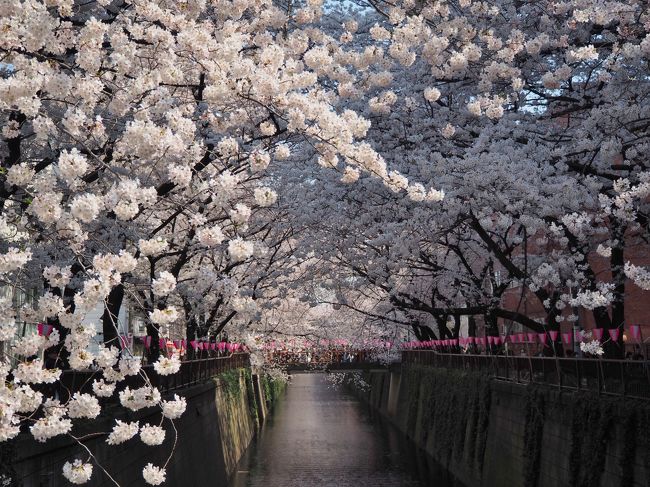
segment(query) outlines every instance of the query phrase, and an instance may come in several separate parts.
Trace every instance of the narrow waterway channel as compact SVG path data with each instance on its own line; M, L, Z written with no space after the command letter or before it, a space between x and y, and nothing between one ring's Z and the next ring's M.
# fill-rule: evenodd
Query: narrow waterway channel
M396 429L370 414L367 407L346 391L329 385L324 374L295 374L292 378L285 397L281 400L242 460L229 487L323 487L327 486L348 487L460 487L434 462L411 444Z

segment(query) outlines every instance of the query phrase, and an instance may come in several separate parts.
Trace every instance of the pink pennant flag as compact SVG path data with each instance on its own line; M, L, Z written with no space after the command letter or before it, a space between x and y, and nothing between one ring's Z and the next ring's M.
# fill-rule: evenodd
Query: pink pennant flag
M173 342L174 346L176 349L180 349L181 347L181 341L179 340L174 340Z
M602 328L595 328L592 330L594 337L597 339L595 340L601 341L603 336L604 329Z
M553 330L548 332L552 341L554 342L557 340L558 336L558 332L557 330Z
M494 343L494 337L492 336L488 336L487 339L489 345L493 345Z
M453 339L452 342L453 345L456 346L458 345L458 339Z
M166 340L162 338L160 339L159 340L159 347L162 349L164 349L166 345Z
M562 333L562 335L563 341L565 345L570 345L572 336L571 332L564 332L566 333Z
M216 349L217 345L214 341L210 346L212 351L215 351Z
M476 340L476 338L471 336L467 338L467 342L470 344L474 344Z
M39 323L37 326L38 334L42 336L49 336L51 333L53 329L53 325L49 325L44 323Z
M485 347L486 343L486 338L484 337L480 337L480 343L482 347Z
M199 341L197 344L197 348L200 350L203 350L204 348L204 343Z
M620 335L620 329L616 328L613 328L608 330L610 336L613 341L618 341L618 339Z
M525 341L525 335L524 333L520 333L516 335L519 343L524 343Z
M547 334L545 333L539 333L538 336L540 342L544 345L546 345L547 341Z
M534 343L537 336L535 333L527 333L528 341Z
M639 339L640 341L641 333L640 325L631 325L630 328L630 332L633 338L638 341Z
M191 342L190 340L190 344L195 351L197 350L198 346L198 342L196 340L192 340Z

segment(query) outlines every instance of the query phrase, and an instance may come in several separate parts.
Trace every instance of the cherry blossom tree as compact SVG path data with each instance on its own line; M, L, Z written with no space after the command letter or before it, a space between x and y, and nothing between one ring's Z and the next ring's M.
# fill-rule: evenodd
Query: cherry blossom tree
M116 320L125 298L148 317L147 331L153 338L150 358L158 375L175 373L180 366L178 356L159 356L157 338L168 326L185 320L193 332L199 314L208 326L223 327L231 313L245 311L279 260L277 251L285 237L271 228L276 192L260 180L269 164L286 159L293 149L310 148L305 157L330 162L338 158L389 183L388 171L382 157L361 140L369 124L351 110L340 110L331 102L326 85L337 71L328 53L332 39L317 28L322 6L315 1L296 11L279 8L271 2L172 2L160 1L92 2L19 0L0 4L2 78L0 82L0 108L2 173L0 183L0 228L4 237L0 257L0 279L14 290L36 290L37 309L20 309L21 317L46 321L55 328L49 335L27 335L9 343L15 333L16 310L10 301L2 304L2 340L6 342L2 365L0 439L15 438L23 424L39 442L61 434L74 438L90 457L64 466L63 473L72 483L84 483L92 474L92 453L73 432L76 418L96 418L101 410L97 397L113 396L119 388L119 401L130 410L159 406L166 419L176 419L186 406L182 398L164 401L128 348L120 352L116 345ZM38 391L39 384L56 382L64 369L83 370L93 366L100 369L91 394L76 393L60 401ZM117 445L139 433L146 444L158 443L162 433L145 425L117 423L107 442ZM95 327L83 319L99 307L103 309L104 343L94 353ZM157 486L165 480L164 466L146 465L142 473L146 482ZM117 387L128 375L140 375L143 387L135 389ZM338 59L337 66L356 61L353 53L350 60ZM254 294L240 293L244 283Z
M338 85L341 101L372 121L366 140L409 181L408 195L416 203L436 198L417 183L444 189L443 203L414 205L372 183L351 185L349 190L333 189L331 174L318 175L319 191L338 204L322 205L315 199L311 209L321 232L312 248L316 252L324 245L331 268L363 280L357 287L372 286L386 303L401 310L424 311L436 317L466 315L483 317L493 333L498 318L514 321L539 332L556 329L560 321L576 319L570 308L588 309L601 328L621 328L625 317L626 289L631 286L647 287L647 271L641 263L629 261L625 253L647 245L647 165L643 159L648 134L647 109L648 11L644 2L497 2L370 2L376 14L369 14L352 29L343 24L341 38L351 31L369 45L376 60L354 83ZM508 287L520 287L522 300L536 300L546 316L529 316L521 309L504 309L502 297ZM356 181L358 174L346 170L343 182ZM395 175L393 189L399 189L400 178Z
M37 308L1 304L0 441L14 438L24 427L40 442L63 433L74 438L74 422L100 414L99 397L115 396L130 410L157 406L168 420L176 419L186 406L181 398L163 400L129 349L117 349L117 319L126 302L147 317L147 332L153 339L149 358L160 375L175 373L180 358L159 353L157 338L174 325L185 327L185 336L206 336L232 326L243 332L302 292L351 310L382 325L409 327L421 337L457 335L460 316L483 318L491 334L501 318L540 331L557 329L562 320L573 319L571 308L588 308L601 328L622 327L629 285L649 289L649 269L629 257L631 248L647 245L649 178L647 161L650 19L645 1L576 0L565 2L371 0L324 6L320 0L282 4L270 0L156 1L9 0L0 4L0 235L0 282L14 291L36 294ZM99 368L92 394L75 393L59 401L39 391L40 385L56 382L64 369L83 370L91 366ZM144 444L157 444L165 434L151 425L117 423L106 441L117 445L139 433ZM503 306L503 295L512 286L540 304L544 318ZM17 312L21 319L48 322L54 332L15 338ZM65 464L63 475L76 484L92 476L91 450L87 460ZM143 480L155 486L165 481L165 465L143 465ZM99 341L85 317L100 308L104 338ZM141 376L142 388L122 388L124 378Z

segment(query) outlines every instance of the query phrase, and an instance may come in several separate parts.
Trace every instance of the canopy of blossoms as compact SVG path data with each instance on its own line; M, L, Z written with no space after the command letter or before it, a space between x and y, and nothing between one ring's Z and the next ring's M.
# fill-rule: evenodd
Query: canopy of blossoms
M279 314L293 298L353 310L376 326L412 328L425 341L433 319L443 340L448 317L482 316L490 327L505 318L545 334L580 308L589 310L602 328L622 328L628 288L650 289L648 263L627 259L627 251L648 241L648 152L650 21L646 1L414 1L326 4L321 1L221 0L182 2L167 0L4 0L0 2L0 282L10 298L0 302L0 441L13 440L22 430L40 442L64 434L77 442L85 457L65 464L62 474L74 484L84 483L100 465L74 429L78 421L100 415L100 398L115 396L128 411L157 407L164 419L161 425L116 422L105 442L115 446L137 436L147 445L160 445L186 407L183 397L163 398L144 372L133 345L119 341L120 314L127 305L144 320L150 344L145 353L158 375L174 374L180 369L180 349L165 345L176 340L217 343L209 338L227 330L242 336ZM97 371L91 391L57 399L45 391L65 370L84 371ZM513 285L541 303L543 319L501 306L502 296ZM165 482L165 465L143 465L143 481L156 486ZM41 323L41 333L20 333L16 323ZM139 388L122 387L129 375L142 379ZM390 327L382 344L398 337ZM31 297L24 307L17 297Z

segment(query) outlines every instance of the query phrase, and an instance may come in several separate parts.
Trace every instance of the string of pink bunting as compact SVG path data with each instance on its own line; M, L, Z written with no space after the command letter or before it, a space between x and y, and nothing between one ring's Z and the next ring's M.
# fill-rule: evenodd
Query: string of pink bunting
M549 340L554 344L560 336L559 330L551 330L545 333L519 333L501 336L473 337L460 337L456 339L433 340L423 341L411 341L402 343L400 348L405 349L445 348L444 347L477 345L485 348L487 346L495 346L508 343L518 344L539 342L544 346L550 346ZM606 332L613 341L618 341L623 331L619 328L608 329L598 328L590 330L594 338L600 341L606 337ZM573 341L578 342L582 341L585 337L583 330L573 332L561 332L562 342L569 347ZM641 341L641 332L640 325L631 325L629 328L630 334L634 340Z
M188 343L193 350L208 351L218 351L222 352L226 350L234 352L244 349L244 345L239 343L223 342L213 342L194 340L192 340ZM164 349L171 347L178 350L187 349L188 342L185 339L172 341L164 338L159 338L159 348ZM152 338L151 336L142 336L138 338L148 350L151 346ZM126 338L121 336L120 339L121 344L128 343L122 338Z

